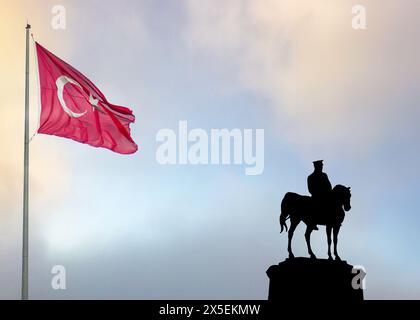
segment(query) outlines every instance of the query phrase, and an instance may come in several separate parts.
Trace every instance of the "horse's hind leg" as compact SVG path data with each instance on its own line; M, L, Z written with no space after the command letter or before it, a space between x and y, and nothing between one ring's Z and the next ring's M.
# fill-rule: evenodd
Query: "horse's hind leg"
M339 261L341 261L341 258L339 256L337 251L338 235L340 229L340 225L338 225L333 227L333 235L334 247L334 251L335 259Z
M305 237L308 249L308 252L311 258L315 258L316 260L316 257L313 252L311 248L310 239L311 232L313 231L313 228L309 226L308 225L305 233Z
M290 220L291 224L288 233L288 248L289 258L294 258L294 256L292 252L292 248L291 245L294 232L296 228L300 221L294 218L291 218Z
M328 245L328 259L331 260L332 260L331 251L331 238L332 226L327 225L326 228L327 239Z

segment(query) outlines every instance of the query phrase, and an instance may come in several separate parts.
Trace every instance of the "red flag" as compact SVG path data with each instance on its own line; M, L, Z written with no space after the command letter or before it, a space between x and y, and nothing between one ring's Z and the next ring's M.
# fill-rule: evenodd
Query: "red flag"
M103 147L118 153L127 154L136 152L138 147L131 137L129 125L135 121L135 117L130 109L110 104L100 90L87 78L74 68L50 52L36 42L36 47L39 70L41 102L41 112L39 133L54 135L67 138L96 147Z

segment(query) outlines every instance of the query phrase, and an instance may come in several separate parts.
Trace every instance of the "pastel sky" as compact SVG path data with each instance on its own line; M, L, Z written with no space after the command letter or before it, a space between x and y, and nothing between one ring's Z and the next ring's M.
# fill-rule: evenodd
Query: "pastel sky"
M131 132L140 149L135 155L125 156L53 136L35 135L30 146L30 297L41 299L166 299L266 299L268 287L267 268L286 258L287 235L279 233L278 219L282 197L288 190L306 194L306 177L312 170L312 161L322 158L331 182L352 186L352 209L347 216L340 234L339 252L352 265L363 265L367 272L366 299L420 299L420 252L418 248L420 221L418 206L420 185L419 108L420 53L419 32L420 2L413 0L354 1L346 0L227 0L133 1L66 0L18 1L0 0L0 88L0 147L0 298L15 299L20 297L23 154L25 24L29 18L35 40L88 76L114 104L131 107L137 118ZM246 176L242 165L207 166L187 165L162 166L155 161L156 133L163 128L177 129L180 120L187 120L190 128L265 129L265 169L261 176ZM32 53L31 60L31 133L37 129L38 96ZM351 9L356 3L367 7L367 30L353 30ZM53 290L51 268L55 265L64 265L67 273L67 290ZM66 10L66 30L56 30L51 27L51 8L62 4ZM326 239L323 227L312 236L316 255L326 258ZM297 229L294 245L296 255L307 256L303 225Z

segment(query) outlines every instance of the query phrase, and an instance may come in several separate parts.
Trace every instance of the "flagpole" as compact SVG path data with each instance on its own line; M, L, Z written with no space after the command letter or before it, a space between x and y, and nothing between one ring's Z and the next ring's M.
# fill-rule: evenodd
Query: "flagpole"
M28 194L29 164L29 35L31 26L27 23L26 28L26 56L25 79L25 116L24 139L24 179L23 202L23 231L22 254L22 283L21 300L28 300Z

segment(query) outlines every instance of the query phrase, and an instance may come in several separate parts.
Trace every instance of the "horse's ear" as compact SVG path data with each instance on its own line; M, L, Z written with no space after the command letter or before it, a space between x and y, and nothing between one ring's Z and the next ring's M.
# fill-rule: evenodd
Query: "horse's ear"
M350 191L351 189L351 187L346 188Z

